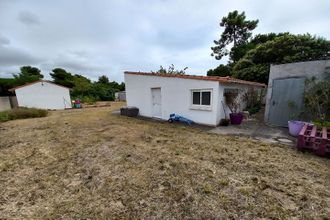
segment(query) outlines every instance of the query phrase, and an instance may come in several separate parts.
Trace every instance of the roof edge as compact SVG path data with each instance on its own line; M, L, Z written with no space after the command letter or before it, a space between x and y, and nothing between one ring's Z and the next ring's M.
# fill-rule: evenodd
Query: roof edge
M250 81L242 80L238 79L228 76L224 77L216 76L209 76L193 75L173 74L162 74L150 72L138 72L128 71L124 71L124 74L139 75L149 76L166 77L179 78L186 79L201 80L212 81L216 81L222 83L227 83L240 84L253 86L262 87L264 88L268 86L267 85L262 83Z
M70 88L60 85L48 80L36 80L38 81L31 82L18 86L15 87L8 90L8 91L13 92L15 92L15 90L31 85L41 82L45 82L48 83L61 87L65 88L70 90Z

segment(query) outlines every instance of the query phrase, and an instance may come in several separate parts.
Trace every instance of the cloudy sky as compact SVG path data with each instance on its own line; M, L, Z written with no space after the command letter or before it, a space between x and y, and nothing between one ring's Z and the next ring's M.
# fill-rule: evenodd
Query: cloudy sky
M222 30L219 26L220 19L233 10L245 11L248 19L259 19L259 24L253 33L283 32L288 31L294 33L309 33L330 39L330 0L267 0L161 0L55 0L0 0L0 77L10 77L12 73L17 73L21 65L30 65L39 67L44 75L49 78L48 74L54 67L61 67L73 73L84 74L95 81L99 75L106 74L111 80L122 81L124 70L141 71L158 70L160 65L167 66L174 64L176 68L189 67L187 74L205 75L207 70L227 61L218 61L210 56L213 40L218 38Z

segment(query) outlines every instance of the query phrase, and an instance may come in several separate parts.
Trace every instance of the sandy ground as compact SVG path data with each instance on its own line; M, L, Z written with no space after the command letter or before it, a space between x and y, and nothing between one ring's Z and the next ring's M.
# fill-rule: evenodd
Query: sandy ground
M47 118L30 119L13 121L0 124L0 219L161 219L222 219L226 218L241 219L263 218L282 219L325 219L330 217L330 160L307 153L301 153L290 147L283 145L265 143L246 138L212 134L198 128L193 128L182 125L148 121L111 114L112 111L119 108L120 104L112 104L111 107L94 108L51 112Z

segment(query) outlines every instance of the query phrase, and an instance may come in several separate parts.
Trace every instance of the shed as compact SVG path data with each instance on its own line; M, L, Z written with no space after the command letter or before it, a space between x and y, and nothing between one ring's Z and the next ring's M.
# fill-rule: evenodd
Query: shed
M20 86L10 89L10 91L15 92L17 100L18 107L25 107L45 109L49 109L54 110L71 108L71 103L70 92L69 88L59 85L49 81L42 80L37 81Z
M192 120L197 123L214 126L218 125L221 119L226 117L223 109L224 93L225 89L234 89L247 90L250 88L264 88L265 84L241 80L229 77L203 76L187 75L165 74L138 72L125 72L125 81L127 105L138 107L140 115L148 117L152 117L167 120L171 113L179 114ZM229 114L229 109L227 109L225 114ZM240 106L244 109L244 104Z
M267 92L265 114L265 122L266 122L272 125L281 126L287 126L288 121L292 115L297 115L303 108L303 98L305 86L305 80L312 77L320 79L330 79L330 60L320 60L316 61L300 62L276 65L271 65Z
M116 92L115 95L115 100L118 101L126 101L126 92L124 91L119 91L121 92Z

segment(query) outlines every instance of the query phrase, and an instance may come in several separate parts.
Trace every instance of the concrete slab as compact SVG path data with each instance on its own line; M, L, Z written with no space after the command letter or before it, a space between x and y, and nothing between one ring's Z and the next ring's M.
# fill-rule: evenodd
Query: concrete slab
M227 135L243 136L250 137L254 139L269 143L279 143L293 146L296 139L288 134L288 128L270 126L265 124L263 121L263 110L249 119L243 121L242 125L238 125L220 126L209 130L209 132L218 134Z

